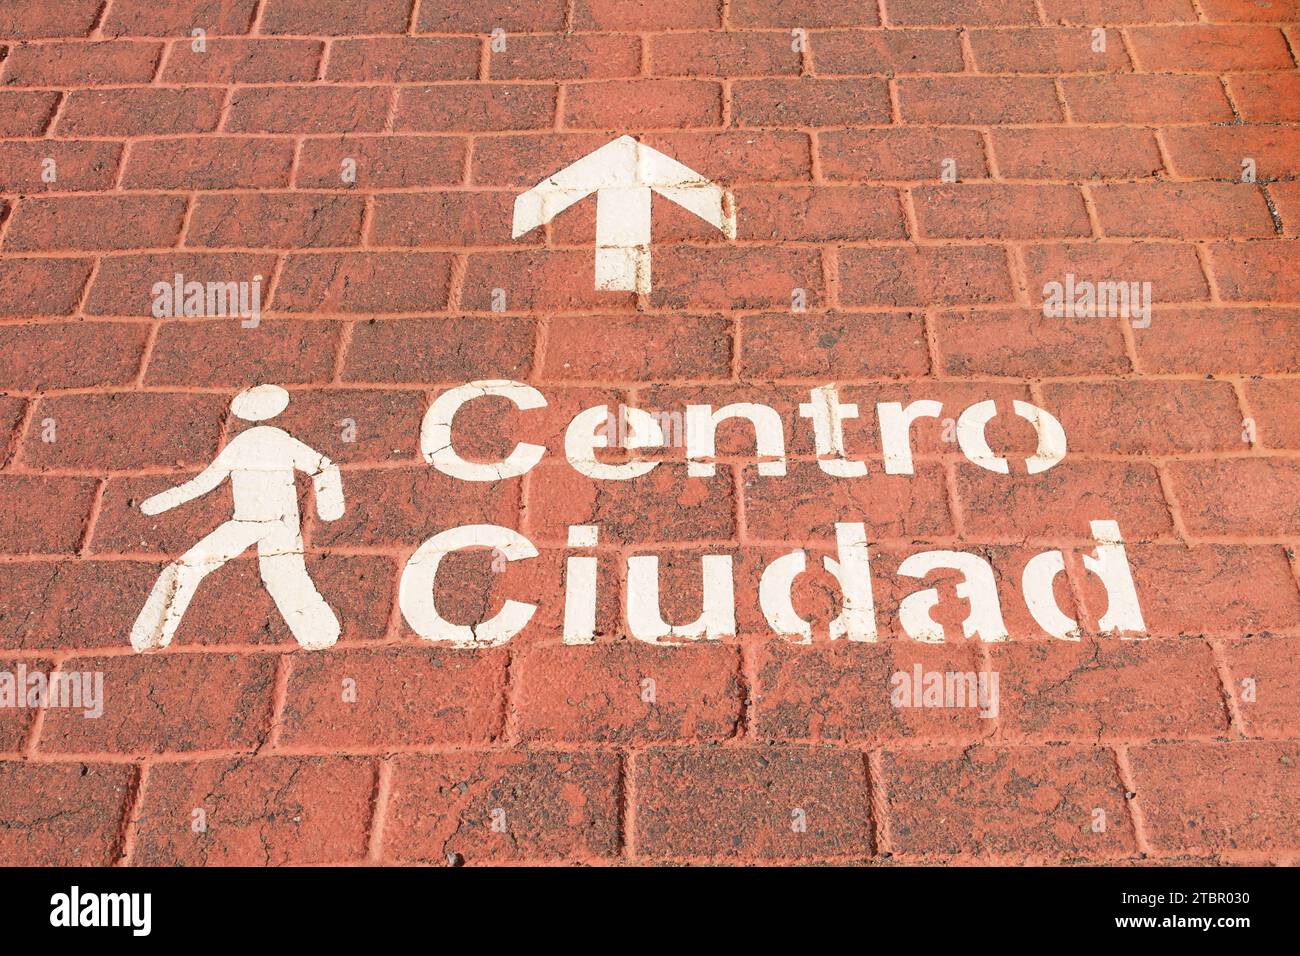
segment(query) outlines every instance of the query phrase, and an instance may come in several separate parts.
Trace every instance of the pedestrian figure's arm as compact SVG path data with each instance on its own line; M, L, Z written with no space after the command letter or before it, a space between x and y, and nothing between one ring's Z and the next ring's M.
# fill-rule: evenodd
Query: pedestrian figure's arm
M147 515L155 515L186 503L216 488L230 473L219 455L216 460L192 479L158 494L151 496L140 503L140 510Z
M291 439L294 444L294 466L311 477L316 501L316 512L323 521L335 521L343 515L345 508L341 477L338 467L327 457L295 439Z
M312 475L313 487L315 493L317 514L323 521L335 521L343 515L345 508L340 472L337 466L322 455L320 470Z

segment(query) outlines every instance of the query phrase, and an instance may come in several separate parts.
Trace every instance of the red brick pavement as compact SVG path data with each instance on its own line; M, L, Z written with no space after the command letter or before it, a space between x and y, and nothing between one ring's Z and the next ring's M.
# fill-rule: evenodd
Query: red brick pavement
M103 717L54 708L0 709L0 863L125 864L428 862L1169 861L1296 863L1300 847L1300 263L1300 8L1294 0L566 0L59 0L0 0L0 655L5 669L103 672ZM227 488L165 516L144 517L140 500L195 474L242 427L227 411L235 392L262 381L287 386L293 401L279 424L340 463L349 512L334 525L307 518L307 565L343 627L334 648L299 650L245 555L206 580L170 648L137 655L127 636L159 569L230 515ZM734 242L656 198L652 292L594 290L591 199L517 240L509 232L514 195L618 135L631 134L734 191L739 228ZM644 479L593 483L563 460L564 427L581 408L622 403L661 410L737 401L769 403L786 422L788 475L760 477L746 426L723 427L713 477L686 475L678 448ZM914 425L914 475L884 474L874 403L937 399L949 414L985 399L1031 401L1060 419L1070 455L1044 475L995 475L966 461L937 417ZM435 531L482 521L520 529L542 552L499 573L469 554L439 572L437 605L458 624L489 619L508 596L541 605L528 627L503 646L469 651L419 639L396 608L398 573L417 545ZM865 521L873 551L879 643L827 642L837 587L818 570L799 586L797 606L816 623L811 647L773 636L756 605L761 568L792 548L833 549L835 521ZM941 584L945 644L912 641L898 626L901 558L927 547L974 551L996 567L1010 640L991 645L961 636L966 604ZM477 485L439 474L419 456L420 416L447 387L495 377L530 383L551 403L529 414L492 403L457 420L462 453L489 461L524 439L546 445L547 458L524 477ZM665 619L685 623L700 613L702 554L734 556L738 635L671 648L627 636L627 557L659 555ZM1130 642L1099 632L1107 596L1082 566L1091 518L1119 521L1150 639ZM914 668L1000 673L1000 713L892 707L889 675ZM262 279L263 321L152 315L153 285L179 274L199 282ZM1151 319L1042 317L1042 285L1066 276L1152 283ZM566 524L600 527L596 641L561 643ZM821 474L799 403L830 381L864 413L845 424L845 444L870 470L855 480ZM1030 556L1056 546L1069 553L1057 597L1086 632L1078 643L1052 639L1025 612L1017 581ZM1032 450L1032 430L1004 415L988 429L993 448Z

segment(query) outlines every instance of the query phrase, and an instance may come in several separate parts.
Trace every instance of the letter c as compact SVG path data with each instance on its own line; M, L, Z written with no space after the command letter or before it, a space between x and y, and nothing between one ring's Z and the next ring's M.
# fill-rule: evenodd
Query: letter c
M509 562L538 556L537 548L525 537L513 530L495 525L469 525L446 530L431 537L420 546L407 562L399 583L399 606L409 626L424 639L449 642L459 647L483 647L503 644L525 627L536 610L536 605L507 600L499 612L490 619L475 626L453 624L440 616L434 603L434 586L439 565L446 554L469 547L496 548Z
M469 481L496 481L524 474L537 464L545 453L544 447L520 442L501 463L479 463L466 461L457 454L452 446L451 431L452 420L462 405L474 398L492 396L506 397L520 410L530 410L548 405L543 395L531 386L508 380L481 380L453 388L439 396L427 410L421 424L420 447L423 457L439 471L456 478Z

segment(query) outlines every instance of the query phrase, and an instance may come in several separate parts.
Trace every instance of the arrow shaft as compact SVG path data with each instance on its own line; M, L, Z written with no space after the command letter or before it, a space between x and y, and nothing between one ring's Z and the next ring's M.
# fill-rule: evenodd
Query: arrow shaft
M651 287L650 257L652 193L648 187L630 186L626 187L605 187L597 190L595 281L596 288L606 290L649 292Z

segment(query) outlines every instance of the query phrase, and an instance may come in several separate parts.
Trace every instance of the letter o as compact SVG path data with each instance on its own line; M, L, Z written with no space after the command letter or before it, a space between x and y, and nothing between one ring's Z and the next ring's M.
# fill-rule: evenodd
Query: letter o
M995 455L988 444L985 432L987 424L997 413L995 402L991 399L974 404L963 411L957 422L957 441L964 455L973 463L988 470L1002 474L1010 474L1009 463L1005 457ZM1013 400L1014 413L1030 422L1037 434L1038 442L1035 454L1026 459L1028 474L1035 474L1048 470L1064 458L1067 450L1066 434L1060 423L1051 413L1030 403Z

